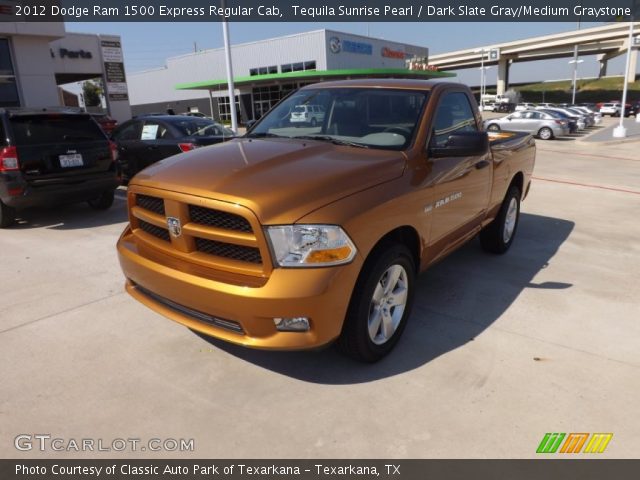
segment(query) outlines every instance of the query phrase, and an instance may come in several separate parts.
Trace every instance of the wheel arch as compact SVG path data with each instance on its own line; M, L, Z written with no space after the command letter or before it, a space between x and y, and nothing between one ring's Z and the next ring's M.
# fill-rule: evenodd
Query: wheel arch
M384 248L390 244L398 243L406 246L411 253L416 267L416 271L419 271L421 256L421 240L418 232L413 226L405 225L393 229L381 237L373 246L368 253L365 262L372 258L375 253Z

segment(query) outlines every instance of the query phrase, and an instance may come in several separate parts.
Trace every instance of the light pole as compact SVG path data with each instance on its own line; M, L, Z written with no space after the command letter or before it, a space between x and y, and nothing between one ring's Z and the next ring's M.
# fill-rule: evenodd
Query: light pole
M579 63L583 63L583 60L577 60L578 50L577 44L574 48L574 60L567 62L574 65L573 72L573 81L572 86L573 84L572 97L572 105L574 105L576 100L577 77L577 67Z
M227 19L223 17L223 34L224 42L227 77L229 101L229 106L231 118L231 130L235 133L237 133L238 129L237 117L236 112L235 91L233 78L233 74L229 36L229 29ZM226 1L222 0L221 5L223 9L226 7Z
M480 107L481 111L484 111L484 86L485 74L484 63L485 49L483 46L481 49L477 49L472 52L481 54L481 63L480 70L481 74L480 79Z
M573 71L572 94L572 105L576 104L575 103L576 92L577 80L577 69L578 63L582 63L582 60L578 61L578 43L574 47L574 56L573 60L569 62L569 64L573 63L574 65ZM580 28L580 21L577 22L577 30L581 29Z
M633 47L633 34L634 22L633 24L633 17L629 23L628 45L626 61L625 74L623 80L623 93L621 105L620 119L619 126L613 129L613 137L618 138L622 138L626 137L626 129L624 126L623 121L625 116L627 92L628 90L628 84L627 80L629 77L631 58L631 51Z

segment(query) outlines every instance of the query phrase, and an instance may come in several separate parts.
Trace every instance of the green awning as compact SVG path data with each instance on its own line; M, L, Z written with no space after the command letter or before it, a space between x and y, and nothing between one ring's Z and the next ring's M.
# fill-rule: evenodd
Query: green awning
M235 86L257 85L270 82L286 80L297 81L309 81L325 79L346 78L358 78L365 77L426 79L456 77L455 73L448 72L411 70L399 68L384 68L380 69L349 69L327 70L322 71L312 70L260 75L240 77L234 79ZM186 83L180 83L175 86L176 90L217 89L227 85L227 79L215 80Z

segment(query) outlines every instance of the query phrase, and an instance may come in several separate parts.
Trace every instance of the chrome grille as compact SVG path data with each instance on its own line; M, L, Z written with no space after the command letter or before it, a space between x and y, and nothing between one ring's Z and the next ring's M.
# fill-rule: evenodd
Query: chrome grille
M189 205L189 213L191 222L202 225L215 227L222 229L248 233L252 233L252 229L250 224L244 217L230 213L212 209L191 205Z
M221 257L239 261L257 264L262 264L262 259L259 249L254 247L249 247L228 243L224 243L206 239L199 238L195 238L195 242L197 251Z
M155 213L161 215L165 216L165 207L163 199L146 195L136 195L136 205L144 209Z
M167 242L170 242L170 236L168 230L151 224L142 220L139 220L139 225L140 229L141 229L147 233Z

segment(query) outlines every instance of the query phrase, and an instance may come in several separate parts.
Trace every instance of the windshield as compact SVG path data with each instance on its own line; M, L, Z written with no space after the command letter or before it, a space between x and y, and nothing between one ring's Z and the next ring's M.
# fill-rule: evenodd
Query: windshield
M427 96L427 92L419 91L372 88L316 88L300 90L284 100L262 118L247 136L252 137L277 137L300 138L372 148L400 150L407 148L411 142ZM293 114L302 111L312 111L307 106L313 106L313 114L307 118L300 118Z
M234 136L233 132L222 125L216 123L211 120L197 117L190 117L188 118L170 122L185 136Z

